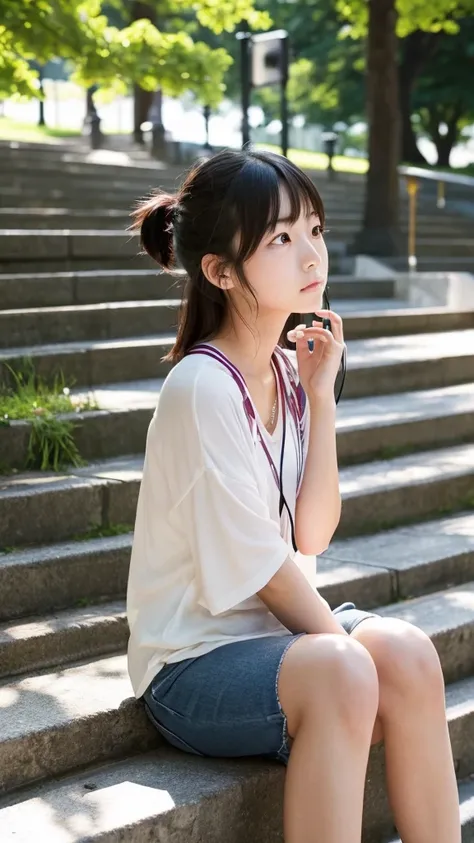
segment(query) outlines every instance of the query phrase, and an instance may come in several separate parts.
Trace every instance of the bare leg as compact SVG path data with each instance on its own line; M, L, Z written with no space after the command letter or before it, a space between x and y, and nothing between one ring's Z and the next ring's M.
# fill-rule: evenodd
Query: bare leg
M385 743L388 794L398 831L404 843L462 843L458 792L445 708L444 682L437 654L429 638L419 629L400 620L387 618L366 620L355 629L352 636L361 642L371 654L377 668L380 692L379 715Z
M364 788L370 745L378 704L377 675L372 660L366 658L367 653L349 638L338 635L322 634L317 636L307 635L295 642L286 654L279 676L279 694L283 709L287 715L289 734L294 738L286 775L284 799L284 837L286 843L360 843L361 837Z

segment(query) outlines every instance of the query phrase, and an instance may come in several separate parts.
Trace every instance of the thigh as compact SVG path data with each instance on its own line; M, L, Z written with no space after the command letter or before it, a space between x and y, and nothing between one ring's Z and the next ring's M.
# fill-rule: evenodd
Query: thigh
M223 645L205 655L166 666L157 676L145 693L144 700L148 716L170 744L185 751L204 756L219 757L263 756L287 763L289 752L285 719L278 696L278 675L286 650L303 634L268 636Z

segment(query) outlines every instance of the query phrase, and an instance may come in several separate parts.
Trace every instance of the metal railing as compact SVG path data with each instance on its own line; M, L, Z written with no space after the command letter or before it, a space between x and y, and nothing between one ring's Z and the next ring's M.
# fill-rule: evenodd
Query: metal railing
M400 174L405 177L406 181L409 203L408 248L408 266L411 271L416 271L417 267L416 242L417 200L421 180L437 183L436 194L436 207L443 210L446 206L446 186L450 185L462 188L474 189L474 178L467 176L447 172L433 171L418 167L400 166L398 169ZM474 208L474 190L470 198ZM473 229L474 227L474 213L473 215Z

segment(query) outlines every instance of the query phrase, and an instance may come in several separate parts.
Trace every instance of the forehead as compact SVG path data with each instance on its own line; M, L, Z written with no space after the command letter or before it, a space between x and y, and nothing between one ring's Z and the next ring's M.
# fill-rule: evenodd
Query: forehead
M285 185L280 185L279 190L279 208L278 217L283 219L292 217L292 204L289 192ZM313 207L308 197L300 192L299 197L299 215L302 216L317 215L317 211Z

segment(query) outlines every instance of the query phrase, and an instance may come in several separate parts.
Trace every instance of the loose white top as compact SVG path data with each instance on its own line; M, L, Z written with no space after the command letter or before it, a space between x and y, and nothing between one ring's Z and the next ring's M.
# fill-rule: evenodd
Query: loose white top
M144 469L138 503L127 594L127 613L131 633L128 650L128 667L135 696L140 697L164 664L198 656L226 643L265 636L289 634L287 630L257 595L289 556L297 563L315 589L316 557L294 553L291 541L291 526L284 506L280 524L279 491L261 444L252 435L239 388L225 364L207 356L197 354L184 357L171 371L163 385L156 410L148 431ZM296 429L287 411L283 480L283 491L294 520L297 478ZM278 421L274 433L270 435L254 409L265 441L279 473L282 432L281 393L279 389ZM303 465L306 457L309 432L308 401L303 416ZM275 359L283 375L285 367L276 354ZM294 353L284 351L294 361Z

